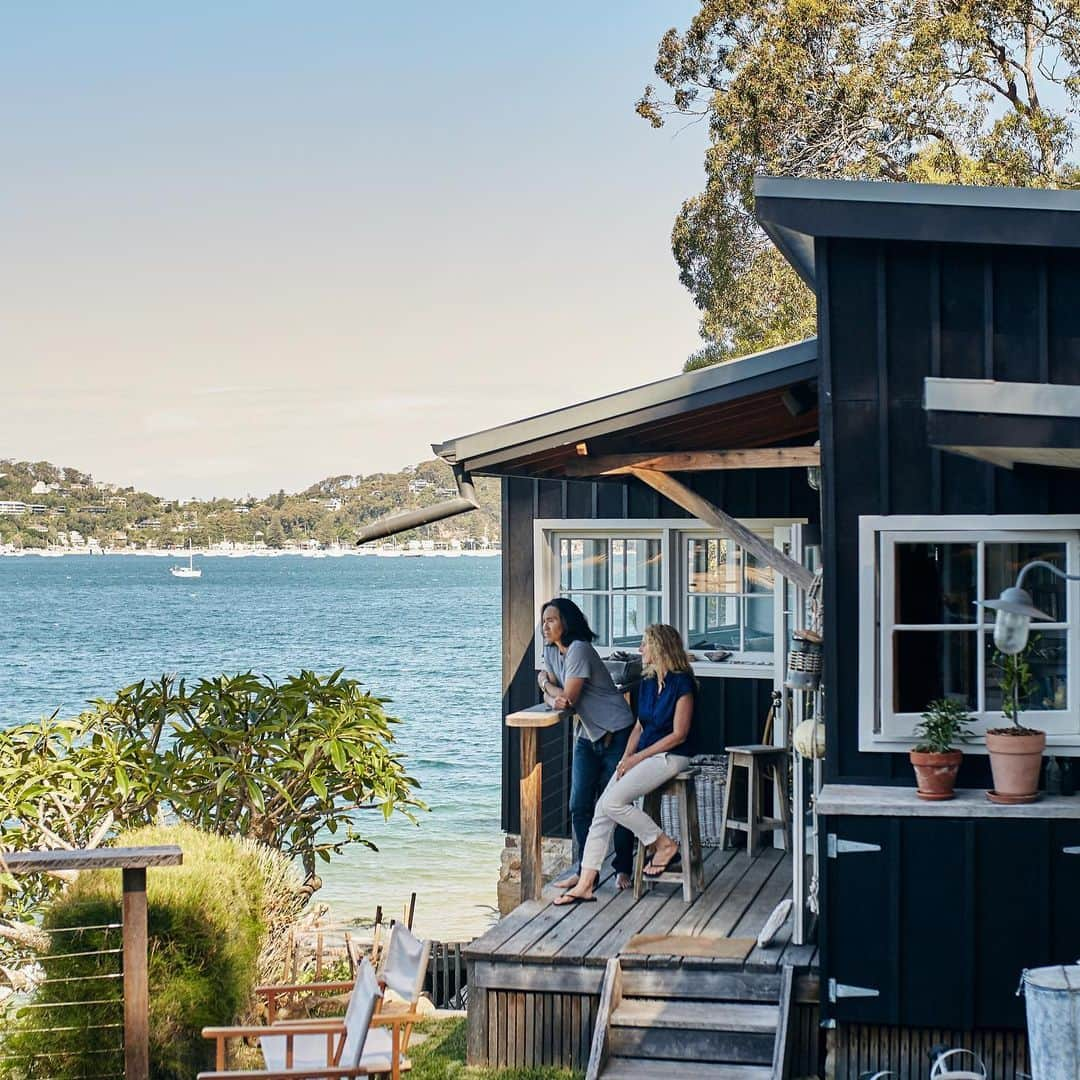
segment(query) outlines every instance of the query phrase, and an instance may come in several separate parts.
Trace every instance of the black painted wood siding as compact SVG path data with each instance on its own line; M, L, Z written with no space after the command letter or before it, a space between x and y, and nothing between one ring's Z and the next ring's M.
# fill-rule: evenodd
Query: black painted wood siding
M878 997L843 997L825 1010L842 1022L876 1023L942 1029L1004 1029L1024 1027L1024 1000L1015 995L1022 969L1073 961L1080 952L1080 921L1076 917L1076 898L1080 893L1080 855L1066 854L1063 848L1080 845L1080 821L852 817L827 817L824 830L844 839L879 845L880 851L841 854L824 862L828 901L820 928L820 943L827 960L826 975L843 985L878 990Z
M827 782L914 782L906 755L858 752L858 520L861 515L916 514L1074 513L1080 510L1080 484L1074 471L1020 465L1010 471L929 448L923 404L923 379L930 376L1080 384L1080 253L1013 248L820 240L817 251L821 361L821 434L824 475L824 538L828 757L825 770ZM987 759L969 755L962 768L959 786L990 786Z
M539 615L534 609L533 526L537 518L588 519L602 518L637 519L685 518L687 513L635 480L594 483L507 477L502 484L503 565L502 569L503 677L503 715L539 702L534 665L534 634ZM778 469L684 475L681 479L727 512L742 518L803 518L818 523L818 496L807 485L805 469ZM702 678L699 720L705 733L702 752L720 752L726 743L758 741L769 704L772 685L769 680ZM543 834L549 836L568 836L570 732L565 724L541 732L540 749L544 764L543 793ZM503 727L502 826L506 832L519 832L519 732Z

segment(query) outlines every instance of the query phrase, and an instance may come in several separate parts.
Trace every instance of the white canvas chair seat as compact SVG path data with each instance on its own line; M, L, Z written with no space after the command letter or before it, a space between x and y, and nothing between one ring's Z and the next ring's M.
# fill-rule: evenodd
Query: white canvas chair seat
M344 1019L345 1039L337 1064L344 1067L359 1066L367 1043L370 1038L369 1029L378 1001L382 995L374 970L365 957L357 967L356 978ZM327 1034L293 1035L293 1058L291 1069L306 1070L333 1063L328 1057L328 1049L332 1046L335 1050L340 1037L328 1039ZM267 1071L278 1072L286 1070L287 1042L286 1036L260 1035L259 1041ZM389 1071L391 1067L390 1053L380 1055L375 1050L370 1063L371 1072Z
M416 1003L422 990L430 953L430 941L416 938L404 923L393 923L379 976L382 984L411 1006Z

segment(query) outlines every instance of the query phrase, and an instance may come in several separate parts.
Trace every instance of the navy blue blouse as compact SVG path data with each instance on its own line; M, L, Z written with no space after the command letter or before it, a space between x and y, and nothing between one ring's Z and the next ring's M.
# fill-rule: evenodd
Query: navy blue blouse
M696 683L692 674L681 672L670 672L666 677L662 691L656 677L645 678L640 685L638 705L638 719L643 730L637 747L638 751L644 750L664 737L673 733L675 708L679 699L688 693L694 695L696 704ZM690 732L684 742L669 752L690 756L697 752L694 746L694 723L692 719Z

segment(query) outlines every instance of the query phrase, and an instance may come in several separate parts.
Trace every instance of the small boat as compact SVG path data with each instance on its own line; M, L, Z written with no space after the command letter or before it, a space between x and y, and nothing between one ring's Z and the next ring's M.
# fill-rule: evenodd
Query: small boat
M193 567L193 554L191 548L191 543L189 539L188 545L189 553L189 566L175 565L170 568L170 572L173 576L183 578L200 578L202 573L201 569L197 569Z

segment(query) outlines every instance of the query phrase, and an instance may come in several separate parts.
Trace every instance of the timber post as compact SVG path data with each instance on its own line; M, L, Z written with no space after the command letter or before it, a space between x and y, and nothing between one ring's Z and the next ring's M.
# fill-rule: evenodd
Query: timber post
M553 726L562 720L562 714L544 704L509 714L506 718L506 725L520 729L520 765L521 901L540 899L543 886L542 854L542 764L539 753L539 729Z
M176 866L182 864L182 851L176 845L154 847L35 851L5 854L4 861L9 872L15 875L64 871L122 869L122 946L123 964L125 1080L149 1080L148 917L146 895L146 868L151 867Z

